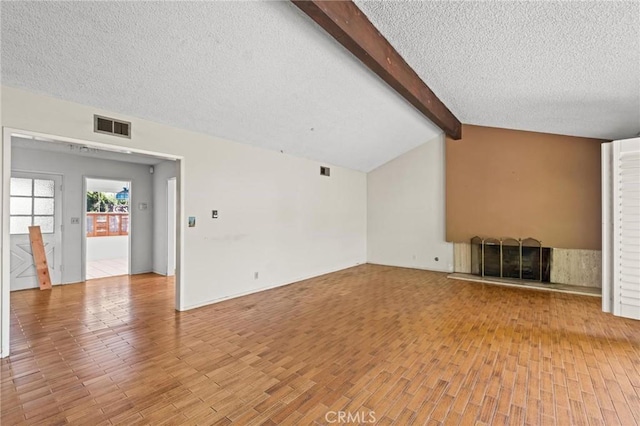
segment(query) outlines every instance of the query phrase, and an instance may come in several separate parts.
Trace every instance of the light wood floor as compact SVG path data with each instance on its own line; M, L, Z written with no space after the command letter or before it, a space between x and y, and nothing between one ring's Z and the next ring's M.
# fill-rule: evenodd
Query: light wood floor
M640 424L640 322L618 318L601 313L599 298L502 287L447 279L445 274L370 265L365 265L283 287L182 313L175 312L173 281L156 275L111 278L55 288L48 292L30 290L12 293L12 357L1 361L1 425L24 423L61 424L297 424L324 423L337 419L337 411L373 415L379 424L623 424Z

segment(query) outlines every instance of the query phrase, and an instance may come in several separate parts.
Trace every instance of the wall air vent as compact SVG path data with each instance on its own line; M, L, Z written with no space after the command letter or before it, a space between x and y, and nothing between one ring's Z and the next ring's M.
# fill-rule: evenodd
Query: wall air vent
M320 175L325 176L330 176L330 168L328 167L321 166L320 169Z
M94 115L94 132L101 133L109 134L121 137L131 138L131 123L124 121L98 115Z

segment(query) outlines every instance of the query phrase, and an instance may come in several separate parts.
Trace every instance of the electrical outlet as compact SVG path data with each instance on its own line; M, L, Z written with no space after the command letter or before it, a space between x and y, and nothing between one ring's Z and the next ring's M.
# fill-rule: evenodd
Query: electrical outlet
M212 218L217 219L218 217L218 211L216 210L212 210Z
M256 279L256 281L259 277L259 272L254 272L254 279Z

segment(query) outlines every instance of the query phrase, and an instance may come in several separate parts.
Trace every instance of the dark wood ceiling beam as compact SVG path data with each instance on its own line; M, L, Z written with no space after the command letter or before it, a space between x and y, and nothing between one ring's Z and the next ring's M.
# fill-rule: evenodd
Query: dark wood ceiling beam
M456 140L461 138L461 123L446 106L420 78L368 19L364 13L351 1L291 0L293 4L317 23L327 32L422 113L445 132L449 137Z

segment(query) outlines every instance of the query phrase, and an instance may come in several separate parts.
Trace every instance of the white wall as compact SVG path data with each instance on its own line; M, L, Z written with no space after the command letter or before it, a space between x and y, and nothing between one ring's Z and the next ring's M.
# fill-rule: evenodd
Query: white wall
M129 242L129 238L125 235L120 236L111 236L87 238L86 244L87 242L86 261L92 261L109 259L128 258Z
M184 225L188 216L197 216L197 227L182 229L183 250L180 254L183 292L180 302L183 309L349 267L366 261L366 213L366 174L332 166L330 179L319 175L319 163L138 119L13 88L2 87L2 126L122 146L134 149L172 154L181 157L182 180L180 184L183 198L180 212ZM132 121L132 140L93 133L93 113ZM211 209L219 210L220 219L211 219ZM259 278L254 280L254 272L259 272ZM135 197L135 181L132 190Z
M453 244L445 242L445 198L444 137L440 136L371 171L368 175L367 203L368 227L367 261L370 263L451 272L453 271Z
M154 181L153 192L154 207L153 214L154 218L153 235L153 244L154 248L153 255L153 271L159 274L167 275L168 236L167 232L168 228L167 217L167 183L168 179L177 176L177 169L175 161L165 161L154 166L153 183Z
M152 271L153 232L152 191L153 180L148 166L102 159L82 157L75 155L14 147L12 151L12 170L45 172L63 175L63 188L62 199L63 205L62 218L64 229L62 236L62 259L64 267L62 273L62 284L82 281L82 225L70 223L72 217L83 219L83 202L86 196L83 191L83 176L131 181L131 193L130 234L132 251L131 256L131 273L136 274ZM148 210L141 210L137 208L138 203L147 203Z

